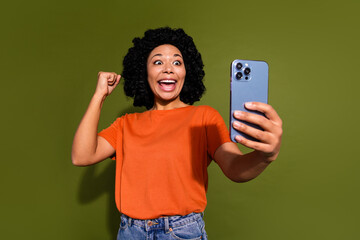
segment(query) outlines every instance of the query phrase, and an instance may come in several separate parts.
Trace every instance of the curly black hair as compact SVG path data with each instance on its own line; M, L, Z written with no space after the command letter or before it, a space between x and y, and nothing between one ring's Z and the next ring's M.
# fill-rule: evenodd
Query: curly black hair
M147 81L147 59L151 51L158 46L165 44L170 44L178 48L182 54L186 71L185 81L182 89L180 93L180 100L185 103L192 105L194 102L199 101L205 90L205 87L202 80L203 80L205 73L203 69L204 65L200 54L196 48L192 38L185 33L183 29L172 29L168 27L162 27L164 28L151 29L146 31L143 38L134 38L133 41L134 46L130 48L123 61L123 69L122 76L124 79L124 90L126 95L134 98L133 106L144 106L148 109L152 108L154 104L154 96Z

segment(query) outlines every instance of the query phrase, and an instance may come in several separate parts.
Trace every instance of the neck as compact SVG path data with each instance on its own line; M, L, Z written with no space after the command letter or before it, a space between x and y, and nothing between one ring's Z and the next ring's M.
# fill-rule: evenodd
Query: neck
M184 107L189 106L189 105L184 103L178 98L171 101L163 101L156 99L154 99L154 106L149 110L169 110Z

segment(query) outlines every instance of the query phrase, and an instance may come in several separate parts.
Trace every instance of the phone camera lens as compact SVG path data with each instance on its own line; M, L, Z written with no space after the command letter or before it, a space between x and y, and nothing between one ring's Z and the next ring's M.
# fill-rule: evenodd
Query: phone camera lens
M236 79L239 80L242 78L243 74L241 72L237 72L236 75Z
M241 63L237 63L236 66L236 67L239 71L242 67L242 64Z
M246 75L250 74L251 71L250 68L245 68L244 71L245 76Z

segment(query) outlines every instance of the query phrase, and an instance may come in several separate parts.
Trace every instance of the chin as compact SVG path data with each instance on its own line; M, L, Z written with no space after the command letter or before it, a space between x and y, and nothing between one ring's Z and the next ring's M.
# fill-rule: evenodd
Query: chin
M180 98L174 97L164 97L159 99L162 101L169 102L176 101L178 98L180 101Z
M174 101L178 99L180 102L180 99L179 95L173 94L159 94L157 98L158 99L161 101L171 102Z

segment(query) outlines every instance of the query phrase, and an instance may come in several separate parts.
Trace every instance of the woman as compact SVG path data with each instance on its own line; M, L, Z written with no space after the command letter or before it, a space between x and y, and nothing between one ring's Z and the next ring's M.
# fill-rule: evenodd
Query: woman
M258 139L259 143L237 136L236 141L255 150L243 155L236 145L230 141L229 134L225 124L219 113L209 106L191 106L200 99L205 89L202 81L204 74L201 56L191 38L181 29L160 28L146 31L144 37L133 39L134 45L125 56L123 66L124 88L126 95L134 98L134 106L145 106L148 110L142 113L127 114L117 119L111 126L97 134L97 130L101 107L105 99L120 82L120 74L105 72L100 72L95 93L74 137L72 156L73 164L79 166L91 165L110 157L116 158L116 181L115 198L118 209L122 213L118 239L207 239L202 217L206 206L207 174L207 167L213 159L229 179L236 182L247 182L259 175L278 155L281 141L282 129L281 119L270 105L256 102L246 104L247 109L263 112L265 116L237 111L234 116L238 119L261 125L263 132L235 121L234 128Z

